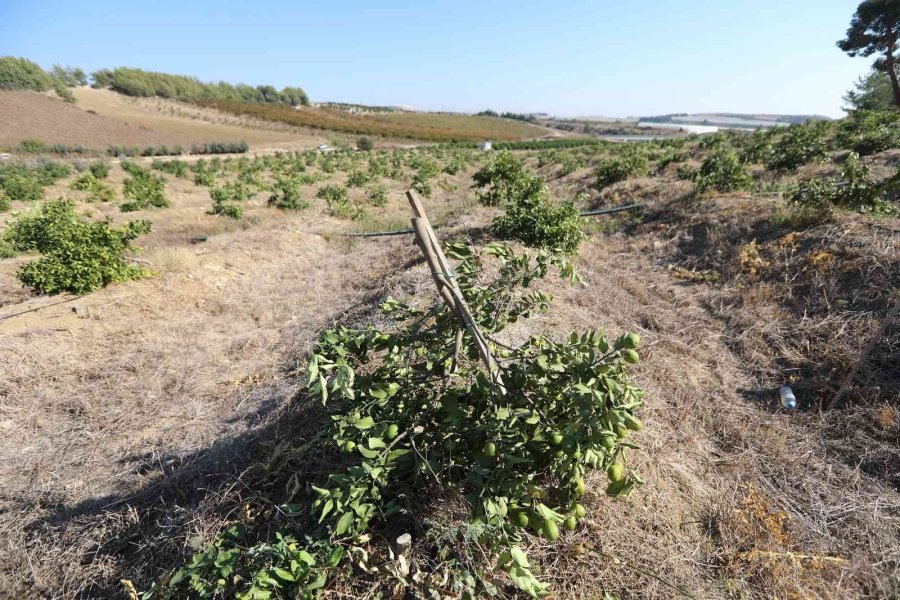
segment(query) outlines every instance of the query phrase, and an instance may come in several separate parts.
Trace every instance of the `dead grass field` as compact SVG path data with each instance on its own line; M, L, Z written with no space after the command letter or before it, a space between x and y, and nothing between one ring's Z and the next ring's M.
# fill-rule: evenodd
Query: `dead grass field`
M80 108L94 111L101 115L167 134L182 136L198 143L211 140L232 141L245 140L255 148L312 148L331 139L329 134L281 124L238 117L221 112L166 99L132 98L108 90L84 87L73 89Z
M93 114L87 111L87 107L73 106L53 97L35 92L19 91L2 91L0 97L0 145L11 147L25 139L36 138L50 144L82 145L88 148L104 149L111 145L146 146L165 144L188 144L194 139L177 128L166 131L154 129L139 121L127 122L108 112L97 111Z
M117 284L79 299L32 297L13 277L20 259L0 261L0 482L0 597L93 598L123 595L118 579L128 578L141 588L192 553L197 540L207 541L244 508L241 499L284 491L279 478L257 488L253 473L282 449L315 430L317 412L300 394L303 360L321 330L336 323L369 323L384 297L432 294L427 271L406 236L351 240L334 234L361 226L332 218L311 187L303 188L311 207L291 214L266 207L264 193L255 195L242 222L207 215L209 194L188 181L167 176L171 209L122 215L114 205L81 205L99 216L151 218L155 231L137 242L145 249L136 255L158 273L154 278ZM597 225L575 262L585 284L573 288L555 280L540 284L556 296L551 312L528 323L531 329L564 333L603 326L612 334L636 330L645 341L637 377L649 400L630 460L647 483L623 501L605 498L601 473L588 481L586 526L552 544L531 537L532 555L559 598L594 599L608 591L623 599L892 598L900 597L900 491L891 473L867 468L863 451L890 465L900 447L900 418L877 414L882 402L851 411L785 413L774 408L770 361L753 352L781 307L772 294L747 311L732 296L752 293L743 283L720 287L684 279L669 267L698 260L697 233L731 217L744 223L761 209L731 197L713 198L701 207L685 203L686 183L639 180L605 190L600 204L645 197L649 205L641 222L623 217L603 234ZM483 237L493 212L471 202L470 169L446 180L425 207L447 225L439 234ZM365 227L401 227L408 211L399 182L389 182L388 203ZM558 197L568 197L588 185L585 170L552 183ZM377 589L329 590L330 598L373 598ZM880 256L897 256L896 235L871 249ZM861 236L867 225L853 216L837 223ZM45 196L77 196L62 181ZM122 170L115 166L110 181L121 190ZM900 230L898 220L883 220L882 226ZM196 235L210 236L204 244L188 243ZM71 311L74 303L87 309L81 318Z

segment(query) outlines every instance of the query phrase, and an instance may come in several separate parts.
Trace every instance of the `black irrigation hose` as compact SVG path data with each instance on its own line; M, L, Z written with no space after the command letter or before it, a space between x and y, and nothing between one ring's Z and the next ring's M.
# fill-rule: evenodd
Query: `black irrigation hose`
M616 207L579 212L579 216L582 217L616 213L628 210L644 208L645 204L633 204ZM376 232L364 232L341 234L346 237L375 237L401 235L414 233L413 228Z
M341 235L348 237L369 237L390 236L414 233L414 229L410 228L408 229L394 230L390 231L372 232L346 233Z
M603 209L599 209L579 212L580 217L617 213L628 210L644 208L645 204L630 204L632 205L627 205Z

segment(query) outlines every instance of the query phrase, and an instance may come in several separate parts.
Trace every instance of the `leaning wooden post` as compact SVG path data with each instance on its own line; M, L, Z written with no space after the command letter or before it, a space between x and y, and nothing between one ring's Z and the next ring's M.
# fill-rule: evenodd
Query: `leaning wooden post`
M498 365L491 352L486 338L477 325L466 304L463 295L456 282L448 262L436 237L421 203L413 191L409 189L407 196L415 216L411 220L418 245L423 253L439 292L447 305L453 310L463 329L469 330L478 352L494 382L502 387L503 384ZM454 356L454 370L457 362L460 339L458 335Z

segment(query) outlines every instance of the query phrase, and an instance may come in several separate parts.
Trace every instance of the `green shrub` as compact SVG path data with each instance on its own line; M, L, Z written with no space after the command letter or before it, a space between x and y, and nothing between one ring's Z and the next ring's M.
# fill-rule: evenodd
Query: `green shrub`
M522 191L526 187L534 185L535 176L525 168L524 163L508 151L501 151L493 161L476 172L473 176L475 187L479 188L478 199L484 206L500 206L513 202L522 195Z
M790 196L791 201L803 207L816 208L822 207L833 203L837 197L838 189L833 181L819 178L815 178L807 181L800 182L797 189Z
M96 179L100 180L105 179L108 177L110 170L110 164L106 162L101 161L97 161L90 164L88 168L90 172Z
M306 94L301 88L288 86L279 91L270 85L251 86L244 84L233 85L225 82L205 83L191 77L143 70L131 67L118 67L114 69L101 69L90 74L93 81L92 88L110 88L124 95L143 97L160 97L184 100L227 100L251 103L271 103L292 105L309 105L309 100Z
M711 154L703 163L694 179L697 190L701 192L711 189L721 192L728 192L746 189L752 185L753 178L735 152L729 149L720 149Z
M370 151L374 149L374 143L371 138L364 136L357 139L356 145L358 150L363 151Z
M518 197L507 205L505 214L492 220L492 231L501 238L518 240L528 246L562 254L575 254L584 237L580 227L579 211L570 201L556 206L550 198L548 188L536 177L531 179L528 187L521 189Z
M78 176L70 185L71 189L77 191L84 191L89 193L89 201L109 202L115 199L115 192L113 188L97 180L91 171L85 171Z
M684 181L693 181L697 175L697 171L686 164L679 166L676 172L677 179Z
M769 154L765 160L766 169L781 172L786 172L795 170L801 166L814 162L818 162L826 158L827 145L825 141L825 134L828 127L827 123L819 121L811 121L807 123L791 125L785 130L778 141L774 143Z
M566 176L585 166L582 160L577 156L569 152L560 152L557 162L559 166L558 176Z
M772 139L775 133L775 128L769 129L759 129L751 133L746 135L742 138L740 160L746 164L759 164L765 161L771 150Z
M18 255L18 253L13 246L11 242L7 240L5 236L0 236L0 260L14 257ZM0 197L0 201L2 201L2 197Z
M593 470L603 470L609 479L606 495L627 496L640 481L634 471L624 466L623 457L632 446L623 440L642 425L634 413L643 403L643 392L632 383L627 369L638 360L636 334L608 340L602 331L573 333L561 342L536 333L485 368L477 359L476 342L468 332L457 341L458 321L449 307L440 303L424 311L391 299L381 309L396 324L388 328L334 329L323 333L308 363L306 381L309 396L325 403L327 430L296 452L296 465L314 456L342 455L350 467L339 467L310 482L311 508L296 507L316 538L284 546L284 535L254 545L245 541L242 526L227 532L183 567L149 591L148 597L267 598L276 596L314 598L344 555L329 540L366 538L375 546L384 534L415 521L427 530L420 540L430 554L465 568L447 570L441 589L454 590L450 597L484 598L494 589L480 575L496 565L525 594L536 598L550 592L531 570L525 551L530 530L553 543L564 529L574 529L586 511L579 503L585 491L585 477ZM500 333L511 324L548 310L549 295L524 288L556 266L572 276L570 267L542 252L536 257L515 254L507 245L490 244L481 252L454 243L446 248L461 290L475 321L488 336ZM431 505L430 496L463 498L476 559L465 559L464 539L427 534L428 523L415 509ZM411 597L434 598L413 577L405 591ZM488 279L486 262L496 261L495 276Z
M367 197L371 204L378 207L381 207L385 205L387 201L387 189L382 185L377 185L370 188L367 193Z
M195 173L194 178L194 184L198 186L205 187L209 187L214 185L216 181L216 178L214 173L207 171L203 171Z
M244 140L239 142L208 142L204 144L196 144L191 147L191 154L218 154L241 153L245 153L249 151L249 144Z
M210 189L210 196L214 202L243 202L251 199L251 192L247 186L240 182L230 182L214 188Z
M0 57L0 90L31 90L41 92L48 90L51 84L50 77L39 65L27 59L8 56Z
M564 254L575 254L584 236L580 228L579 210L570 201L556 206L549 200L538 200L534 198L527 198L508 206L506 214L495 219L492 224L493 231L502 238L518 240L529 246Z
M610 185L632 178L646 175L648 171L648 162L645 156L637 149L623 151L619 157L603 161L596 167L596 187L601 190Z
M150 231L150 223L146 221L133 221L118 229L112 227L109 220L91 221L77 214L72 203L63 199L46 204L38 210L22 217L11 226L6 235L16 252L40 252L41 258L21 266L17 275L24 284L41 293L52 294L63 292L85 294L114 282L147 276L149 271L128 265L124 257L124 252L131 249L130 242L140 235Z
M226 216L236 220L241 219L243 214L243 207L236 204L214 202L209 214Z
M365 213L364 209L356 204L350 201L348 189L344 187L336 185L326 185L319 189L316 196L321 199L325 199L333 215L339 218L358 219L362 217Z
M126 161L121 165L131 176L124 181L123 194L127 201L119 207L124 212L143 210L149 207L160 208L168 207L169 203L165 196L165 180L161 177L154 174L149 170L134 163Z
M76 98L69 88L65 84L63 81L54 79L52 83L52 87L56 95L62 100L67 103L74 104L77 102Z
M21 141L14 148L16 152L34 154L38 154L48 152L48 148L45 142L39 139L33 138L29 138Z
M42 185L51 185L58 180L66 177L71 173L71 169L66 165L62 163L45 160L40 163L33 171Z
M861 156L865 156L895 148L900 147L900 112L895 110L880 112L861 110L851 112L838 126L835 142L838 147L851 150Z
M798 189L790 196L793 202L807 208L820 208L829 205L858 210L865 210L878 213L896 213L896 209L884 197L893 183L892 179L882 183L875 182L871 177L869 167L860 161L857 154L851 153L838 172L838 181L817 179L800 183Z
M8 211L11 207L11 202L9 198L0 190L0 212L4 212Z
M188 163L182 160L175 159L167 161L154 160L150 168L181 178L185 178L187 176L188 168Z
M269 199L268 204L284 210L302 210L308 207L309 203L301 198L300 192L301 188L301 182L294 178L277 179L273 184L273 192Z
M38 200L42 197L44 188L39 179L35 174L24 169L16 168L5 168L0 171L0 186L9 200L26 201L34 201Z
M89 171L85 171L78 176L70 185L70 189L78 191L88 191L94 188L98 182L95 176Z
M417 172L413 177L410 187L421 195L427 198L431 196L433 190L428 177L423 176L421 172Z
M370 177L367 173L360 171L354 171L349 173L346 185L349 187L363 187L370 181Z

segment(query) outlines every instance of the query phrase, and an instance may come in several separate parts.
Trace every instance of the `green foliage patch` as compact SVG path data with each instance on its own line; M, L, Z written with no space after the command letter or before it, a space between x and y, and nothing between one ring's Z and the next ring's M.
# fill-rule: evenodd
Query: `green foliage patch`
M308 207L309 203L301 198L300 192L301 188L301 181L297 178L279 178L273 184L273 192L269 199L268 204L284 210L301 210Z
M735 152L729 149L719 149L705 159L694 179L696 188L700 193L711 189L720 192L729 192L747 189L752 185L753 178Z
M365 570L367 550L382 534L410 521L427 489L464 498L479 547L477 559L465 556L458 537L442 533L439 525L431 525L424 537L445 564L471 564L471 569L447 569L448 579L438 583L426 577L406 581L415 597L442 597L451 589L458 597L482 597L495 591L490 573L502 569L514 585L532 597L548 594L548 586L537 578L522 547L530 535L540 535L550 543L577 526L587 511L579 503L589 470L604 470L609 481L606 491L610 496L626 495L641 481L625 460L628 434L642 426L635 414L644 395L631 381L627 368L637 360L638 337L630 333L609 341L601 331L575 333L561 341L533 334L524 344L505 348L490 344L501 360L490 370L483 366L471 334L465 333L457 346L458 317L442 302L423 309L389 298L381 310L395 324L387 328L335 329L323 333L307 366L306 382L309 395L322 401L330 415L325 430L300 452L341 454L350 465L311 482L311 511L292 503L290 512L316 523L312 539L302 542L283 533L255 544L242 543L243 529L238 525L149 592L163 597L314 598L348 555ZM547 253L517 254L503 244L489 244L480 251L461 243L446 246L461 291L480 330L492 337L517 321L547 310L551 297L529 287L559 265L573 277L565 262Z
M640 150L633 147L628 147L617 157L602 161L596 168L596 187L601 190L613 184L632 178L646 175L648 171L648 162L646 157Z
M147 208L165 208L170 205L165 195L165 180L160 176L154 174L148 169L129 161L123 161L121 167L132 176L124 180L123 194L127 201L120 205L120 209L124 212L143 210Z
M783 172L793 171L802 166L810 163L822 161L826 157L827 151L825 136L829 124L819 121L811 121L804 124L797 124L788 126L779 139L774 142L768 155L765 159L765 165L768 170Z
M879 183L872 179L869 167L861 162L857 154L851 153L838 171L838 178L834 180L815 179L801 183L791 196L791 201L805 208L820 208L830 205L846 208L888 214L897 212L897 207L886 199L886 195L894 193L897 183L892 179Z
M862 110L858 110L850 113L838 126L835 142L839 147L852 150L861 156L865 156L895 148L900 147L900 111L895 110L878 112Z
M37 252L41 254L41 258L23 265L16 274L22 283L41 293L54 294L65 292L84 294L105 286L112 282L139 278L149 275L149 271L129 265L124 258L124 252L131 249L130 242L140 235L150 231L150 223L146 221L133 221L120 228L113 228L109 219L102 221L91 221L77 214L72 203L63 199L47 203L38 210L25 215L11 225L4 237L15 251L24 253Z

